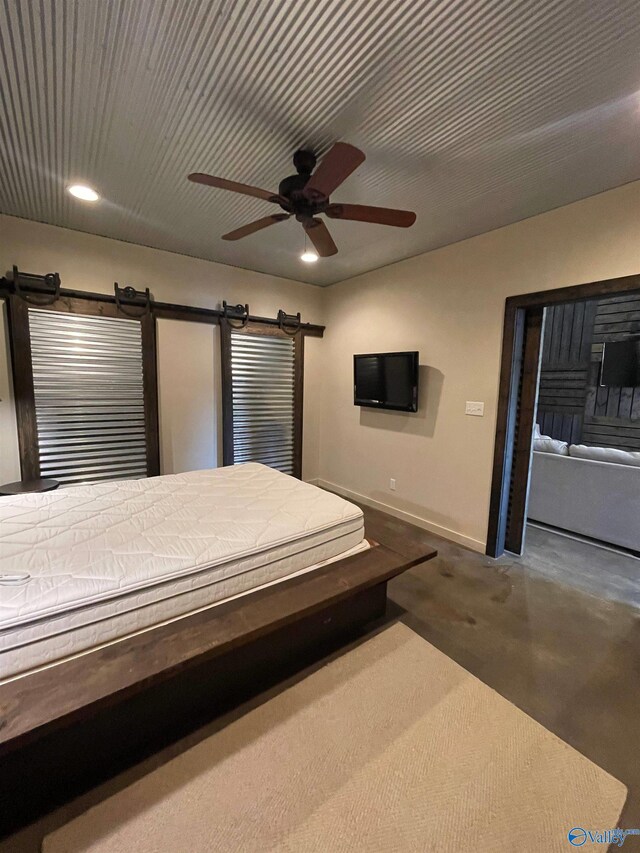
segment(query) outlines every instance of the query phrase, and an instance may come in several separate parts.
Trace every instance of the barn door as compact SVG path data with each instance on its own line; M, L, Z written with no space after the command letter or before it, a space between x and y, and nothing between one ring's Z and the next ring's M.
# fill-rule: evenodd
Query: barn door
M223 320L221 324L223 414L223 459L225 465L250 461L256 461L300 478L302 457L302 409L304 336L299 333L293 337L270 324L251 323L242 329L234 328Z
M158 475L157 395L155 360L155 332L152 318L148 314L139 319L122 316L115 305L86 299L65 298L48 305L31 306L14 293L9 301L13 369L22 479L53 478L64 484L90 483L108 480L135 478Z
M496 451L499 462L499 476L495 476L492 488L492 502L487 540L487 555L497 558L506 550L519 554L523 549L533 432L536 411L541 343L544 320L544 307L508 309L505 318L505 331L503 341L503 362L509 361L509 371L503 371L501 394L505 400L504 424L496 433Z

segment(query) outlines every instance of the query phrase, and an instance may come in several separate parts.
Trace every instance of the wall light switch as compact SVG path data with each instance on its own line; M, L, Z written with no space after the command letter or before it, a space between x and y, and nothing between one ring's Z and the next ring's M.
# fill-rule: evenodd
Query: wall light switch
M396 490L396 480L393 478L391 478L390 481L390 490Z
M465 414L469 415L478 416L484 416L484 402L472 401L467 401L466 403Z

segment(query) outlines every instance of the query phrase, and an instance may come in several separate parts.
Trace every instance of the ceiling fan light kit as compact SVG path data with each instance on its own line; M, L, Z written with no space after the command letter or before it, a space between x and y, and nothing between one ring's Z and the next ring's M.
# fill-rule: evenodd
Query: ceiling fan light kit
M248 185L201 173L193 173L188 176L190 181L255 197L279 205L284 212L262 218L223 235L222 239L233 241L243 238L272 225L287 220L293 216L301 223L306 234L312 242L319 257L327 257L336 254L338 250L323 220L317 217L323 213L330 218L364 222L404 228L412 226L417 218L414 212L362 205L331 203L330 196L365 160L364 153L350 144L339 142L334 144L327 154L316 168L316 157L311 151L299 150L294 154L293 161L297 174L287 177L280 182L277 194ZM305 251L301 257L306 262L318 259L313 253Z

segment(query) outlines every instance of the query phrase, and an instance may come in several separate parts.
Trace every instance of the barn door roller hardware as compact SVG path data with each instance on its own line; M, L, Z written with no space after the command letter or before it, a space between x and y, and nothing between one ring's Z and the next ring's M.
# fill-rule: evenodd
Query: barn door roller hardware
M59 300L61 281L58 272L45 274L41 276L20 272L14 264L12 279L15 293L28 303L35 306L48 306Z
M152 301L150 291L148 287L143 291L137 291L134 287L130 286L120 287L116 281L114 285L115 301L119 311L128 316L134 319L138 319L150 313ZM126 300L130 307L125 307L122 300ZM131 306L136 306L136 310L131 310Z
M282 308L278 313L278 324L281 331L290 336L293 337L300 331L301 325L301 316L300 312L294 315L287 314Z
M249 320L249 305L247 304L228 305L225 299L223 302L223 307L222 316L231 328L240 329L245 328Z

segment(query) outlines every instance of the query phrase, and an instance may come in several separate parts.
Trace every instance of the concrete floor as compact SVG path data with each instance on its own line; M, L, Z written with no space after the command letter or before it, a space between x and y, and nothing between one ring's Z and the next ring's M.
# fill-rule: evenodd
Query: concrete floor
M414 568L390 582L388 620L399 619L527 713L628 786L629 794L619 825L625 828L640 827L640 611L616 601L604 599L560 581L558 573L541 566L540 557L502 558L496 562L375 510L365 509L367 531L376 539L391 546L403 542L433 545L439 549L438 558ZM226 721L218 719L148 759L0 843L0 853L37 853L44 835L210 734ZM628 838L623 849L640 850L640 838ZM227 721L247 710L245 705L228 716ZM264 693L250 705L270 698ZM571 815L567 815L567 829L571 826ZM284 688L281 683L270 694Z
M640 609L640 558L611 547L600 546L582 538L563 534L531 523L527 525L524 561L528 569L533 570L550 580L555 580L564 585L571 586L601 598L619 602Z

